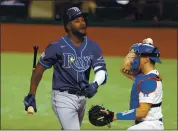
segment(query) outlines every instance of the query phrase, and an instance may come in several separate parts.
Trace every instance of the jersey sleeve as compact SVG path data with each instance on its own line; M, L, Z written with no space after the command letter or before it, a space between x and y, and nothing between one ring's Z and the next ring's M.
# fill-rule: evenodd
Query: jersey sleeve
M46 68L50 68L56 63L57 59L57 48L56 50L57 46L56 48L56 43L51 43L53 44L49 44L46 48L44 52L42 54L38 62L39 64Z
M104 58L102 52L101 47L100 49L99 45L96 44L94 48L92 59L92 68L95 69L97 69L94 67L102 67L103 70L106 70L106 66Z
M157 82L154 80L144 80L144 81L140 83L138 87L139 93L139 103L153 103L155 99L155 91L157 87Z

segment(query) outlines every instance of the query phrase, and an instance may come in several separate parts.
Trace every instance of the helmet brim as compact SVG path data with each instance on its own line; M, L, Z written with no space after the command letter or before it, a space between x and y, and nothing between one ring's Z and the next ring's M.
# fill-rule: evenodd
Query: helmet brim
M80 13L78 14L74 17L73 16L70 20L69 17L66 15L64 15L63 18L63 24L65 25L79 17L84 17L86 20L88 16L88 13Z
M87 18L88 16L88 14L86 13L81 13L75 16L75 17L71 19L71 21L77 19L75 18L82 17Z
M158 63L162 64L162 61L157 57L149 57L149 58Z

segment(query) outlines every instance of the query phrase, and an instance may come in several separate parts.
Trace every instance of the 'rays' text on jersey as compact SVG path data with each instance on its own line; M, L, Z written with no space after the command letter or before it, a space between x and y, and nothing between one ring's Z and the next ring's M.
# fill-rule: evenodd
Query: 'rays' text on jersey
M80 72L86 71L90 66L91 61L91 57L89 56L76 57L76 56L70 53L63 53L64 59L63 68L73 68L75 71Z

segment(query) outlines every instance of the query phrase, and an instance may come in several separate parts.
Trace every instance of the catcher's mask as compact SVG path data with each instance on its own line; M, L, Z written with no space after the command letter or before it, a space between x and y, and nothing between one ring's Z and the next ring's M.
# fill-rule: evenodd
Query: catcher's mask
M160 50L159 52L158 48L153 45L149 44L143 44L145 43L141 44L137 43L133 45L131 49L131 52L133 52L137 55L136 56L131 63L131 73L132 75L136 75L140 70L140 58L143 57L148 57L155 62L162 64L160 63L162 63L160 59L159 60L160 54Z
M62 19L62 21L65 27L70 21L71 21L79 17L83 17L85 20L87 26L88 17L86 16L89 16L85 13L81 12L81 10L77 7L71 7L73 8L69 8L65 14Z

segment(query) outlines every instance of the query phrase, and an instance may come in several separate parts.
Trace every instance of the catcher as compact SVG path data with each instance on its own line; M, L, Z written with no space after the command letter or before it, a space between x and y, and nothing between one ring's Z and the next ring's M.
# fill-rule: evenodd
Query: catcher
M131 60L137 55L133 52L132 51L130 48L128 55L127 53L127 55L124 60L124 63L120 70L121 73L128 78L132 80L134 80L136 76L141 74L141 72L138 73L134 75L131 75L130 70L131 66L130 68L130 64ZM150 38L145 38L142 43L138 43L138 44L142 44L143 43L144 44L148 44L153 45L153 40Z
M152 42L151 44L142 42L143 43L137 43L133 45L130 49L130 51L125 60L124 67L127 71L128 72L121 72L125 75L134 81L132 88L130 99L130 110L122 112L113 112L109 110L107 110L103 107L99 105L93 106L89 111L89 120L93 125L97 126L101 126L110 125L110 123L114 120L134 120L135 124L129 128L127 129L129 130L134 129L159 129L163 130L164 128L162 117L163 117L161 105L162 103L163 92L162 87L162 80L159 75L158 71L155 68L155 63L162 63L160 59L159 60L160 53L157 47L155 47Z

